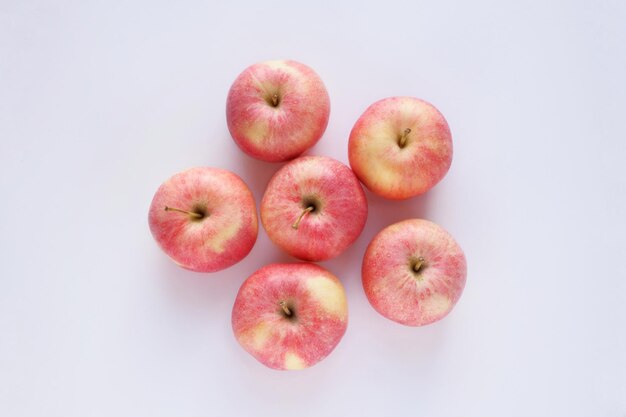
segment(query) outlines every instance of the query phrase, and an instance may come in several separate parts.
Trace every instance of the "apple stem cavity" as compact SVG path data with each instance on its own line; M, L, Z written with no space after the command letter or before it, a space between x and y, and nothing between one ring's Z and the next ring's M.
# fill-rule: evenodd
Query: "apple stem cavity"
M419 257L416 262L413 266L413 268L412 268L415 273L419 273L421 269L425 262L425 260L423 257Z
M411 129L410 128L406 128L403 132L403 133L399 140L399 144L400 148L404 148L406 144L407 138L408 140L408 135L411 131Z
M275 107L277 107L279 102L279 98L278 94L274 93L271 99L272 101L272 105Z
M293 223L292 227L297 230L301 221L306 214L309 213L314 210L315 207L311 206L308 206L307 208L303 210L303 211L299 216L297 220Z
M183 213L195 218L200 219L204 217L204 215L200 213L195 212L187 211L181 209L165 206L165 211L173 211Z
M292 316L292 312L291 311L287 305L287 303L283 300L284 301L280 301L279 304L287 317L291 317Z

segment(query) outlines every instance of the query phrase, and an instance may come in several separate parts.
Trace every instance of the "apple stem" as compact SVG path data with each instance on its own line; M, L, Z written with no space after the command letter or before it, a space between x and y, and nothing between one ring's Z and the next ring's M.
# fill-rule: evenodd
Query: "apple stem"
M425 262L425 260L423 257L419 257L417 260L417 261L413 267L413 271L416 273L418 273L421 269Z
M199 213L187 211L176 208L165 206L165 211L174 211L187 214L191 216L199 219L203 217L203 215Z
M407 142L408 135L411 131L411 129L410 128L406 128L403 133L401 137L399 143L399 145L402 149L406 144L406 140Z
M292 313L290 309L288 307L286 302L284 301L280 301L279 304L283 310L284 312L288 317L292 315Z
M273 94L272 99L272 103L275 108L278 104L279 97L277 93Z
M308 206L307 208L303 210L303 211L298 218L294 223L292 226L294 229L298 229L300 223L304 216L308 213L314 210L314 207L312 206Z

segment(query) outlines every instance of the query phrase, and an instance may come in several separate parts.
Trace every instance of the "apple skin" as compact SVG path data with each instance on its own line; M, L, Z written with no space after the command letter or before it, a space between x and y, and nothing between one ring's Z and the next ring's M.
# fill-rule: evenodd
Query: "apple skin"
M344 289L341 283L333 274L321 267L310 263L293 263L291 264L271 264L261 268L249 277L242 285L237 295L232 312L232 327L236 338L243 348L263 364L271 368L281 370L294 370L307 368L319 362L332 352L345 333L348 321L348 308ZM284 302L292 316L287 316L281 306L280 302Z
M378 101L370 106L358 119L351 132L349 140L349 162L356 175L366 187L376 194L389 199L397 200L410 198L425 193L443 178L451 165L453 150L451 133L445 118L434 106L418 98L406 97L392 97ZM406 142L401 146L402 137L406 129L410 129L406 136Z
M306 156L295 159L278 170L268 184L261 203L261 221L268 235L275 244L294 257L309 261L321 261L336 257L344 251L358 238L366 222L368 210L367 201L362 186L350 168L340 162L328 157L318 156ZM310 204L316 208L304 216L296 229L292 226Z
M460 297L465 286L467 267L465 255L451 235L439 226L429 221L418 219L409 219L386 227L375 236L367 248L362 265L362 282L367 297L372 306L381 314L387 318L407 326L420 326L430 324L443 318L450 312ZM414 272L414 266L421 256L424 261L418 273Z
M330 100L326 89L321 79L310 67L295 61L285 60L259 62L244 70L233 83L228 94L226 112L228 129L237 145L246 153L255 158L270 162L286 161L295 158L314 145L322 136L327 126L330 112ZM275 93L278 98L275 106L272 101Z
M196 167L176 174L162 184L154 195L149 211L149 227L154 238L163 251L176 263L182 267L196 272L215 272L229 267L243 259L253 247L258 233L258 222L255 202L251 191L239 176L224 169L204 167ZM205 212L204 218L197 219L187 214L174 211L166 211L165 206L193 212Z

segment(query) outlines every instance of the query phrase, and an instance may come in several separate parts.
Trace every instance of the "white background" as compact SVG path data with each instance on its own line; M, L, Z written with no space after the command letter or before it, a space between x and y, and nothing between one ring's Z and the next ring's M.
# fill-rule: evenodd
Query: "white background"
M361 416L626 416L626 81L626 4L622 1L385 1L377 5L366 2L235 2L136 0L123 2L0 0L0 416L8 416ZM238 346L230 330L230 309L241 282L256 269L270 262L293 261L273 246L262 229L252 253L240 264L217 274L198 274L179 269L160 252L148 231L147 212L154 191L169 175L194 165L219 166L235 171L250 185L258 202L271 175L280 165L258 162L242 154L231 140L225 123L225 99L232 80L247 66L262 59L293 58L312 66L326 83L333 107L325 136L309 153L328 155L347 163L347 138L354 122L369 104L388 95L414 95L431 101L446 115L453 133L455 154L449 175L426 196L394 204L368 194L371 212L363 235L344 255L323 264L344 281L350 302L350 324L345 337L328 359L303 372L279 372L264 368ZM466 251L469 268L467 287L457 307L444 321L422 328L404 327L382 318L368 304L360 284L360 262L367 243L385 225L410 217L424 217L447 227Z

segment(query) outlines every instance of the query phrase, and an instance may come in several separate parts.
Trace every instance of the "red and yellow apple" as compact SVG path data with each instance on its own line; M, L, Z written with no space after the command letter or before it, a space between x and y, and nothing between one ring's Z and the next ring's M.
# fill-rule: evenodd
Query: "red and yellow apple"
M441 319L449 313L461 296L466 280L466 259L462 250L450 234L434 223L419 219L410 219L388 226L377 234L367 248L362 265L362 282L367 297L372 306L382 315L401 324L412 326L420 326L432 323Z
M379 101L371 105L360 117L352 129L349 140L349 162L356 175L367 188L378 195L391 199L405 199L425 193L441 180L447 172L451 164L453 150L450 130L444 116L432 105L418 98L406 97L391 97Z
M314 145L321 137L327 127L330 110L330 100L326 89L320 77L309 67L296 61L284 60L259 62L244 70L235 80L229 91L226 108L227 124L232 137L239 147L246 153L255 158L271 162L285 161L295 158Z
M264 194L261 204L261 221L268 235L275 244L291 255L300 259L311 261L319 261L336 257L344 251L355 241L362 231L366 221L368 209L365 195L361 185L350 168L336 160L320 156L305 156L292 161L281 168L271 179Z
M251 250L256 240L258 231L258 222L255 203L252 193L242 179L232 172L223 169L204 167L197 167L176 174L161 185L154 196L149 211L149 225L153 236L160 247L171 259L183 268L200 272L214 272L228 267L242 260Z
M244 282L237 295L232 312L232 326L236 338L244 349L266 366L280 370L295 370L310 367L325 358L337 345L346 331L348 319L347 303L343 286L333 274L319 266L308 263L297 264L272 264L259 269Z

